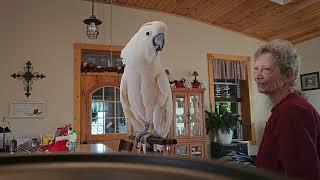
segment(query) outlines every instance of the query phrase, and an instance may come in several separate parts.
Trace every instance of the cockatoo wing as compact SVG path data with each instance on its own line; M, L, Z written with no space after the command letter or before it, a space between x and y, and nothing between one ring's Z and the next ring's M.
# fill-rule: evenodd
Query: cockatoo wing
M142 120L138 117L137 113L135 113L130 104L128 94L128 90L127 81L125 78L125 76L123 76L121 80L120 89L120 101L122 105L123 111L125 115L125 117L128 121L126 122L130 122L130 123L136 131L140 131L144 128L144 124ZM129 123L128 126L129 128Z
M158 102L155 108L153 116L153 121L155 132L162 137L165 138L170 130L173 118L173 111L172 94L169 82L167 76L164 71L158 75L157 80L157 84L159 88L159 91Z

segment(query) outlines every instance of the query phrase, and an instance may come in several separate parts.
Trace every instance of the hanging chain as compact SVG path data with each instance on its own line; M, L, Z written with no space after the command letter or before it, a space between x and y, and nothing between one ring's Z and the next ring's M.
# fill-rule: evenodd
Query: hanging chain
M111 62L113 61L113 51L112 47L113 49L112 44L112 0L110 0L110 25L109 30L110 44L110 48L111 46L110 50Z
M94 14L94 0L92 0L92 17Z

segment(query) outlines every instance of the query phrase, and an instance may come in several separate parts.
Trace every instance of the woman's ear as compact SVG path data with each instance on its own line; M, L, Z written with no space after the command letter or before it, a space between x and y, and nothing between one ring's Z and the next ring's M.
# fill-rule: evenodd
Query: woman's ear
M286 74L287 79L288 79L292 80L293 78L293 71L292 70L288 70Z

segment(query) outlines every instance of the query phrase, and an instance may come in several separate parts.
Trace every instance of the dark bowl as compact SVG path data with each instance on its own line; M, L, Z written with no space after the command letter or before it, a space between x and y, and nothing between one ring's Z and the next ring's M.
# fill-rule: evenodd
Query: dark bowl
M211 161L199 161L160 156L150 156L118 153L116 154L87 154L71 153L69 154L41 154L0 156L0 180L7 180L59 180L70 179L81 180L88 179L92 180L101 179L113 180L114 179L137 180L142 180L146 179L155 180L166 179L185 180L198 179L196 180L209 179L255 179L264 180L285 179L280 177L256 170L232 167L219 163Z

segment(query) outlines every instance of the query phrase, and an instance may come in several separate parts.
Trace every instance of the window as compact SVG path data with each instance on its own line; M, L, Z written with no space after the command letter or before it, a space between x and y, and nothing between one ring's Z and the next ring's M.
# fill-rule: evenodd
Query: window
M127 125L120 100L120 91L118 87L110 87L106 86L108 87L103 87L98 89L92 93L91 100L91 135L106 134L127 134Z
M243 80L233 79L214 79L214 95L215 99L214 108L215 112L219 112L222 109L224 109L235 114L237 114L241 115L241 108L240 87L240 81L242 81ZM234 131L233 135L233 139L243 139L242 132L242 128L240 124L238 124L238 125Z
M208 64L209 82L210 104L211 110L218 111L222 108L231 112L239 114L241 118L242 122L242 126L239 124L234 133L233 139L238 139L251 141L252 144L255 144L255 128L254 124L251 119L251 69L250 58L246 56L239 56L219 54L208 54Z

